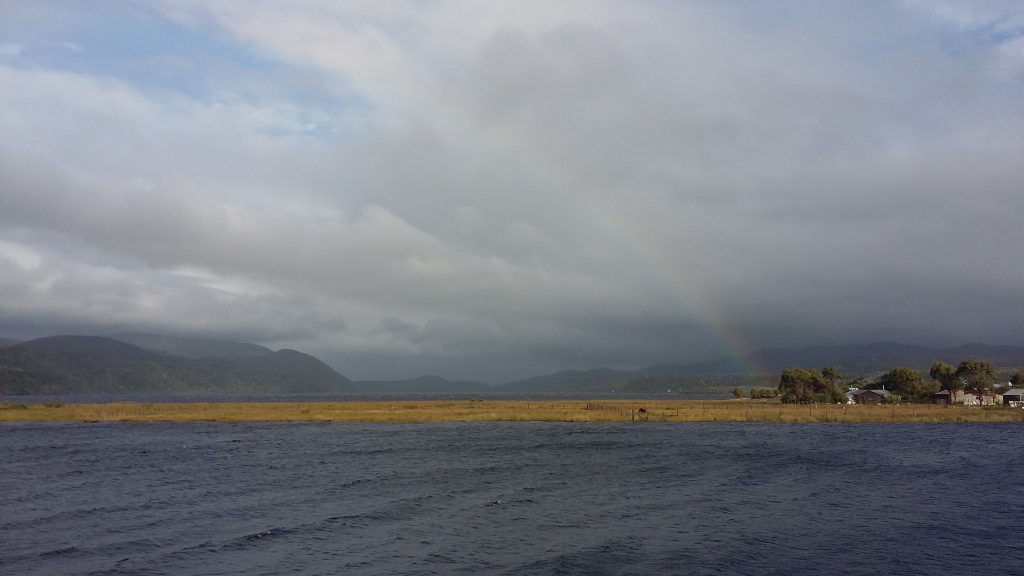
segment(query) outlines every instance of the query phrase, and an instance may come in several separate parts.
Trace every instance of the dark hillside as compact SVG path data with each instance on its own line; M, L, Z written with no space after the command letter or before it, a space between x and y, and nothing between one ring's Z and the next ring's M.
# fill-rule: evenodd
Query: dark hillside
M294 350L285 349L265 355L227 358L206 358L193 361L203 369L199 372L207 377L207 386L220 390L231 390L250 393L334 393L351 391L351 381L314 357Z
M0 349L0 394L107 394L130 393L136 390L159 392L167 390L188 392L189 379L183 377L181 368L176 361L125 343L106 338L86 336L55 336L30 341Z
M271 393L342 393L351 391L350 381L312 356L290 350L238 357L193 359L148 351L130 344L109 338L89 336L55 336L22 343L0 349L0 395L45 394L83 395L94 394L194 394L229 393L248 394Z

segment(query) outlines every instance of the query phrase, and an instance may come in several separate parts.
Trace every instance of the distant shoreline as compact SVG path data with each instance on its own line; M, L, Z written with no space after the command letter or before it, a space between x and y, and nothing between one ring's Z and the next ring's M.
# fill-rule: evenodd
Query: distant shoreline
M425 401L323 402L144 403L126 402L98 404L22 404L7 402L0 404L0 422L308 422L399 423L514 421L545 422L694 422L841 423L1024 422L1024 410L1004 407L975 407L914 404L888 405L802 405L730 400L606 400L540 401L518 400L429 400Z

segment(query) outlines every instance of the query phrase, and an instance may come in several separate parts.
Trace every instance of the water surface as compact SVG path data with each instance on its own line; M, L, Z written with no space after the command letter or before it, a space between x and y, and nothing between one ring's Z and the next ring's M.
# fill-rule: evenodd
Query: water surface
M887 425L443 423L433 424L0 424L0 574L888 574L1024 574L1024 507L1015 487L1024 469L1024 426L987 424Z

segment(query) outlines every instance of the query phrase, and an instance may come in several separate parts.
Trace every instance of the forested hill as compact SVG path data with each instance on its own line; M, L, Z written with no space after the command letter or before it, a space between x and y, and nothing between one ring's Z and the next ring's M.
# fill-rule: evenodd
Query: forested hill
M149 350L112 338L92 336L52 336L0 348L0 395L160 394L278 394L301 393L348 393L353 388L350 381L314 357L292 350L233 356L188 357ZM242 350L255 351L239 343Z

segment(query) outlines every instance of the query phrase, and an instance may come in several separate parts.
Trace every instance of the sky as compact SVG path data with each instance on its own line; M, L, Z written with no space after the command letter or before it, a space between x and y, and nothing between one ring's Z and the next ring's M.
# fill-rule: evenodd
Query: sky
M769 348L890 341L937 346L975 342L1024 345L1024 240L1024 3L1015 0L791 1L786 0L482 1L189 0L103 1L0 0L0 336L23 339L47 335L146 332L243 340L313 353L352 379L398 379L428 374L498 383L563 369L695 361Z

